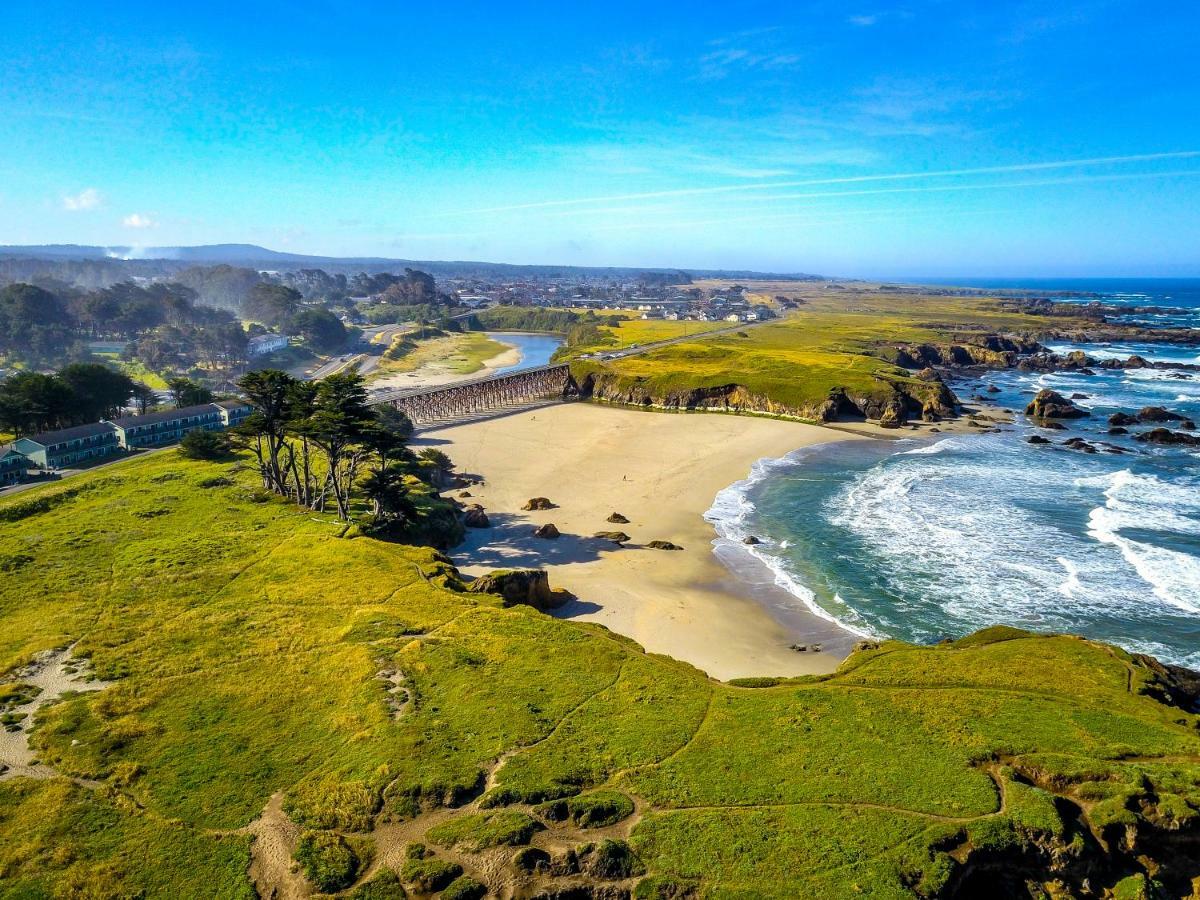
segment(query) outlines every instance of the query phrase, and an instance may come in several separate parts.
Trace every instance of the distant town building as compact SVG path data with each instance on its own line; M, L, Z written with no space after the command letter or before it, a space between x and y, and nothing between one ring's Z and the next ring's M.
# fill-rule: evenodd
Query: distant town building
M57 469L117 453L121 449L114 426L106 422L94 423L34 435L17 439L11 444L12 448L26 457L32 464L45 469Z
M276 334L265 334L250 338L247 344L247 352L249 357L254 357L272 353L287 347L290 339L288 335Z

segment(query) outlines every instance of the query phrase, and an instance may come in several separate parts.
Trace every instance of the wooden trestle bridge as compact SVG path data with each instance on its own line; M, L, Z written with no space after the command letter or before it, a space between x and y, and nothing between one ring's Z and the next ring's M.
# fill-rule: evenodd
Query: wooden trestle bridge
M418 428L493 414L524 407L539 401L564 400L578 395L578 389L567 364L555 364L436 387L382 392L372 396L372 402L389 404L404 412Z

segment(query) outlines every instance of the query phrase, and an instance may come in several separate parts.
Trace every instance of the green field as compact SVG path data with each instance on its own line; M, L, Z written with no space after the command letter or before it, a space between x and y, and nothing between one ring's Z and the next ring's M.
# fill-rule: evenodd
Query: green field
M1166 677L1121 651L1072 637L1035 637L1002 629L936 648L890 643L853 655L836 675L749 687L714 682L686 664L650 654L611 632L460 592L456 575L434 551L356 537L342 523L263 495L242 464L189 462L170 451L0 500L0 671L13 672L39 651L71 645L109 687L48 703L35 717L30 744L58 778L0 780L0 897L250 897L253 842L247 831L276 792L303 834L303 870L334 885L369 880L358 896L397 896L396 880L425 878L440 885L459 875L527 891L583 882L636 887L639 896L836 897L980 896L984 886L1032 883L1137 890L1149 873L1178 893L1200 870L1196 841L1200 783L1198 717L1162 700ZM554 864L537 870L526 844L545 850ZM399 673L407 702L396 705L389 673ZM449 896L469 896L478 889L465 879Z

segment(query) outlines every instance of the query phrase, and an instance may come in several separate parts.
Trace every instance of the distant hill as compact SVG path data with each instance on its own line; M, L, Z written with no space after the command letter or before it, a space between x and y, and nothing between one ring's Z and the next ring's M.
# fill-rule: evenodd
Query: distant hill
M669 267L594 267L545 264L520 265L479 261L445 261L392 259L376 257L329 257L281 252L250 244L227 244L163 247L62 245L0 245L0 259L9 259L120 263L157 265L129 265L129 274L145 274L148 268L156 273L165 273L185 265L226 264L262 269L322 268L332 272L387 271L413 267L441 276L580 277L631 277L643 273L664 273L685 272L690 276L742 279L766 278L792 280L821 280L819 276L796 273L765 273L748 270L704 270Z

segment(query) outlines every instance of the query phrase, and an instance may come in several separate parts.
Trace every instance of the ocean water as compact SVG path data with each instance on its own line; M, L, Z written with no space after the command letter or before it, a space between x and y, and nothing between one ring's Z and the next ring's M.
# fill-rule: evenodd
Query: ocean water
M1200 450L1152 447L1106 433L1108 414L1158 404L1200 422L1200 372L1165 370L1097 371L1096 375L995 372L980 381L952 385L963 400L979 392L1005 408L1022 408L1040 387L1083 396L1076 402L1092 414L1060 431L1041 430L1022 416L1005 432L897 441L846 441L800 451L784 459L761 462L749 478L719 494L709 515L725 543L758 557L799 603L859 634L931 642L1001 622L1037 631L1078 633L1200 668ZM1097 357L1138 354L1172 364L1200 364L1200 347L1054 345L1059 352L1080 348ZM1091 456L1059 445L1070 436L1082 436L1106 450ZM1053 446L1030 446L1025 440L1035 432L1055 442ZM739 544L750 533L764 541L754 548ZM983 393L990 384L1000 393Z

